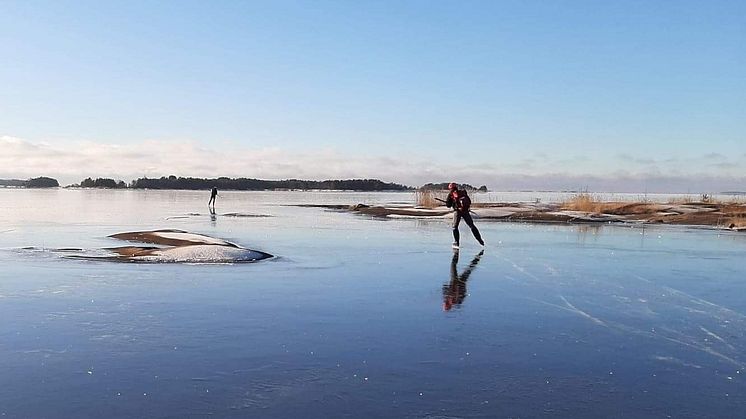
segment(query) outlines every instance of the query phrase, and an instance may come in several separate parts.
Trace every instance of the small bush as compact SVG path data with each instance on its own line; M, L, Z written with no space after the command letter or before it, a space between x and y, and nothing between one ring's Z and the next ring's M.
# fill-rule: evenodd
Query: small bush
M687 196L669 198L667 202L674 205L677 204L691 204L693 201L692 197L687 195Z
M416 205L422 207L429 208L433 208L444 205L443 202L438 201L436 198L439 198L437 191L429 189L420 189L415 192L415 197Z
M562 203L561 207L566 210L579 211L593 213L597 213L601 212L603 205L601 200L589 193L581 193L574 196L568 200Z

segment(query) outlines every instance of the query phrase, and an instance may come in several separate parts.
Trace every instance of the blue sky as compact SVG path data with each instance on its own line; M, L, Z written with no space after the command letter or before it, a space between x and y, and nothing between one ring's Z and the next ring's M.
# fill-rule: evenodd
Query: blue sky
M487 185L494 189L596 187L600 189L678 189L708 178L708 190L746 188L746 1L424 1L194 2L4 1L0 5L0 176L19 177L49 173L74 182L81 176L109 175L122 177L166 175L281 177L374 177L410 184L451 179Z

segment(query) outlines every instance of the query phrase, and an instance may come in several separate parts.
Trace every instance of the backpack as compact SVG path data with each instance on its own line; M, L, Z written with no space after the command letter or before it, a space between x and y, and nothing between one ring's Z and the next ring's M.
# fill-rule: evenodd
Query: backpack
M471 201L466 191L464 190L458 190L458 197L456 201L456 207L459 211L466 212L470 210Z

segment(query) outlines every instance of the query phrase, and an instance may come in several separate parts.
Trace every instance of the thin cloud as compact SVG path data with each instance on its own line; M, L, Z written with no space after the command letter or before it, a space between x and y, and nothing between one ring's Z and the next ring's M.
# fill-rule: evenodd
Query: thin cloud
M57 146L44 143L35 143L14 137L2 136L0 142L0 177L29 177L41 174L60 177L66 182L76 182L87 176L103 176L128 179L144 176L157 177L172 174L183 176L212 177L218 176L251 177L270 179L301 178L310 179L384 177L390 179L411 178L413 174L424 171L429 162L411 162L389 157L351 158L332 150L323 150L312 153L291 152L277 148L263 148L259 149L237 148L225 151L218 151L205 148L194 142L173 142L149 141L124 145L116 145L80 142Z
M416 186L429 182L452 181L481 185L497 190L578 190L633 192L711 192L746 189L746 180L741 174L745 172L743 162L711 159L712 165L702 164L704 158L656 160L639 158L628 154L616 155L616 161L625 163L598 165L606 172L592 173L583 162L594 163L593 156L579 155L569 159L559 158L553 162L545 153L545 160L541 162L542 153L533 153L530 158L515 161L471 163L468 158L454 162L446 156L440 161L404 156L351 156L332 149L317 150L311 153L281 149L277 147L217 149L208 148L196 142L143 141L124 144L106 144L87 141L62 144L35 142L8 136L0 136L0 178L26 178L43 175L56 177L64 184L76 183L86 177L109 177L128 181L141 176L156 177L169 175L203 177L229 176L268 179L298 178L316 180L338 178L374 178Z
M619 160L626 161L633 161L633 157L631 155L624 153L619 153L621 154L617 154L616 156Z
M708 163L708 166L726 170L734 169L738 169L741 167L737 164L732 162L714 162L712 163Z
M719 153L708 153L703 156L703 159L708 160L714 160L718 161L727 160L726 156L723 155Z

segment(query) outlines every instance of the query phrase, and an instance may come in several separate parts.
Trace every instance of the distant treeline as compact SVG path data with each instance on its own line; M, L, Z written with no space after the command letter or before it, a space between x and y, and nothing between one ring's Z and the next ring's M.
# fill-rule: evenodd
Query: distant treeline
M79 186L85 188L127 188L127 184L122 180L117 181L113 179L105 178L98 178L94 180L90 177L85 179L81 182Z
M448 182L443 183L428 183L420 187L420 190L448 190ZM459 188L464 189L468 191L473 191L486 192L488 191L487 186L483 185L477 188L469 184L463 183L465 184L459 184Z
M274 190L278 189L287 190L344 190L367 191L396 191L413 189L405 185L384 182L376 179L360 179L315 181L291 179L287 180L263 180L248 178L234 178L222 177L213 179L205 178L178 177L173 176L154 178L145 177L134 180L128 184L124 182L106 178L99 178L94 180L90 178L85 179L77 186L89 188L117 188L195 190L207 190L214 187L220 190Z
M415 189L401 184L384 182L377 179L359 179L315 181L294 179L284 180L264 180L249 178L235 178L221 177L212 179L208 178L178 177L173 175L168 177L152 178L143 177L132 181L128 184L123 181L109 178L94 178L89 177L76 184L69 186L87 188L130 189L164 189L187 190L206 190L215 187L220 190L338 190L361 191L405 191ZM59 187L58 180L48 177L38 177L26 180L14 179L0 179L0 187L38 188L53 187ZM446 190L448 183L428 183L418 188L422 190ZM477 188L469 184L460 184L460 188L472 191L487 192L487 187L483 185Z
M393 183L388 183L375 179L330 180L320 181L314 181L293 179L287 180L263 180L248 178L232 178L222 177L214 179L169 176L156 179L146 178L137 179L130 184L130 188L141 189L173 189L202 190L214 187L220 190L266 190L283 189L310 190L314 189L333 190L382 191L387 190L410 190L409 186Z
M39 177L26 180L12 179L0 179L0 186L9 187L36 188L40 188L59 187L59 184L57 180L52 178L46 177Z

